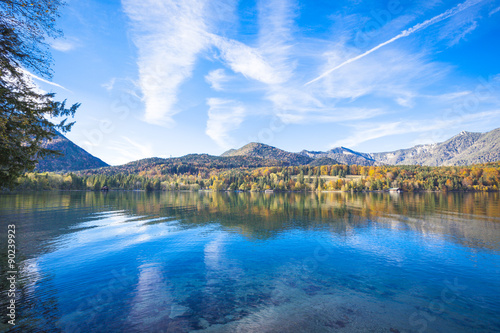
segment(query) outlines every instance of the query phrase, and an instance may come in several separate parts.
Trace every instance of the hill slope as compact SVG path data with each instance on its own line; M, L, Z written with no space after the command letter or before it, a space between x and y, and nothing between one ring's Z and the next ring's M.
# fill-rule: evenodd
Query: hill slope
M44 144L48 148L61 151L65 156L47 158L41 161L37 167L37 171L68 171L87 170L86 173L108 174L123 173L129 174L156 169L171 174L187 172L195 174L199 171L214 169L247 168L272 166L305 165L317 166L331 164L337 164L378 165L382 164L399 165L426 165L430 166L451 165L466 165L500 161L500 128L485 133L477 133L463 132L441 143L415 146L415 147L388 152L368 154L359 152L343 147L335 148L324 152L303 150L299 153L288 152L271 146L259 143L250 143L239 149L232 149L219 156L213 156L205 154L192 154L176 158L153 158L143 159L119 166L108 167L106 163L90 154L59 134L51 141Z
M320 157L322 158L317 158L308 164L310 166L318 166L329 165L342 164L337 161L333 159L326 157Z
M268 160L272 160L279 161L283 163L287 163L291 165L304 165L308 164L313 161L313 158L301 154L289 152L267 145L253 142L246 145L237 150L233 149L226 152L221 155L222 157L239 156L243 156L260 158Z
M452 165L461 165L497 161L499 153L498 144L499 146L500 133L499 128L490 132L482 134L481 133L463 132L443 142L434 144L420 145L407 149L403 149L392 152L376 153L372 154L373 158L379 162L384 164L399 165L412 165L416 164L429 166ZM482 150L478 152L478 148L476 145L480 143Z
M499 128L483 134L471 146L447 161L444 165L466 165L483 163L496 161L500 161L500 128Z
M169 158L160 158L156 157L143 159L127 163L127 164L91 170L85 170L81 173L90 174L99 174L112 175L120 173L125 174L136 174L142 172L148 172L155 169L165 174L178 174L187 173L196 174L201 171L208 171L212 169L254 168L260 167L281 166L286 166L290 164L270 159L265 159L257 157L245 156L216 156L205 154L190 154L181 157Z
M105 167L109 165L75 144L59 133L56 133L56 136L50 141L46 141L43 145L44 148L60 151L63 155L61 156L49 156L39 161L36 170L40 172L51 171L73 171Z
M344 147L338 147L325 152L317 151L310 151L304 150L299 153L301 154L315 159L326 158L333 159L339 163L353 165L351 164L363 165L367 166L375 164L376 161L368 154L361 153Z
M250 143L239 149L232 149L226 152L221 156L245 156L280 161L294 165L315 165L340 163L350 165L354 164L367 166L384 164L395 165L417 165L434 166L457 165L467 165L500 161L500 128L484 133L463 132L441 143L418 145L411 148L387 152L368 154L355 151L344 147L340 147L325 151L312 151L304 150L299 153L292 153L260 143Z

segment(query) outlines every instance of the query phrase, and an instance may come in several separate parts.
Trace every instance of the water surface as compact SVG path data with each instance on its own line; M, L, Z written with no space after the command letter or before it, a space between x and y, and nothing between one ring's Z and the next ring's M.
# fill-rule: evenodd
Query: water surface
M0 195L0 218L2 230L7 230L6 224L16 223L19 278L16 332L378 332L500 332L500 218L499 193L439 194L324 193L320 194L205 193L83 192L42 193ZM2 264L2 290L7 290L5 265ZM6 249L6 236L0 242L1 248ZM6 253L1 252L2 263L6 263ZM6 305L6 298L2 296L2 310Z

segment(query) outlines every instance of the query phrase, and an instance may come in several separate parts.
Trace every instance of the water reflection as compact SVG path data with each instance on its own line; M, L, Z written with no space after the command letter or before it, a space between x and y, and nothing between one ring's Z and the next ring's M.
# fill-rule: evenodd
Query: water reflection
M4 225L15 222L18 233L18 257L22 284L19 285L20 319L15 331L114 332L174 331L236 332L241 331L283 332L366 331L421 331L426 324L425 331L494 331L500 324L495 315L500 309L500 302L494 297L500 293L499 273L500 210L498 193L433 193L392 195L380 193L353 194L349 193L298 194L224 193L66 192L0 195L0 222ZM444 300L440 297L453 281L458 281L449 297ZM433 312L432 303L444 309L438 314ZM2 271L2 287L5 291L5 279Z
M385 223L388 228L409 228L424 234L452 235L454 239L464 245L479 246L497 249L499 240L497 233L500 227L500 216L499 193L435 193L390 195L382 193L353 194L349 193L316 193L308 194L290 193L266 195L259 193L206 193L172 192L164 193L124 192L98 193L88 192L67 192L58 194L53 193L13 195L1 196L0 211L4 222L23 214L26 218L21 227L24 233L29 233L31 239L26 239L32 246L32 232L44 238L50 237L52 232L59 237L62 232L74 232L73 228L91 228L100 225L109 225L111 221L102 218L107 215L121 222L128 220L122 217L129 214L134 221L147 220L149 224L169 223L178 219L183 227L190 227L216 222L228 229L254 239L267 239L289 229L300 228L312 229L327 228L333 232L345 234L374 220ZM36 222L38 218L51 221L49 225Z

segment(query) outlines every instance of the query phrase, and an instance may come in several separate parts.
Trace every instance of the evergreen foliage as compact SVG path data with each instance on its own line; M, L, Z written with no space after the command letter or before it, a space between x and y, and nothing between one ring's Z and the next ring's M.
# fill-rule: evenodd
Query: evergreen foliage
M74 123L67 123L67 117L73 116L80 104L75 104L67 109L65 102L54 102L54 94L41 92L33 83L30 76L25 68L30 69L42 76L47 77L51 76L50 64L51 60L46 41L47 37L58 37L62 33L55 28L55 21L58 16L58 8L64 4L58 0L27 1L23 0L5 0L0 2L0 187L10 187L14 185L16 179L26 171L30 171L34 169L39 159L51 154L57 154L57 151L41 147L42 143L54 136L56 130L63 132L69 131ZM65 118L57 124L53 124L48 118Z

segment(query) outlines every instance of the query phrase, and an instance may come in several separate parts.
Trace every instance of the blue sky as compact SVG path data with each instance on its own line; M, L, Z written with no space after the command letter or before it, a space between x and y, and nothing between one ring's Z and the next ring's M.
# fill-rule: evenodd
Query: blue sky
M59 99L83 103L75 116L77 123L67 137L96 156L111 164L120 164L146 157L181 156L190 153L220 154L228 149L257 141L291 151L329 149L340 145L363 152L377 152L409 147L418 144L440 142L464 130L484 132L500 126L500 1L485 0L451 1L325 1L268 0L264 1L200 0L90 0L82 1L70 0L58 23L66 37L51 42L55 73L51 84L36 80L43 90L56 92Z

